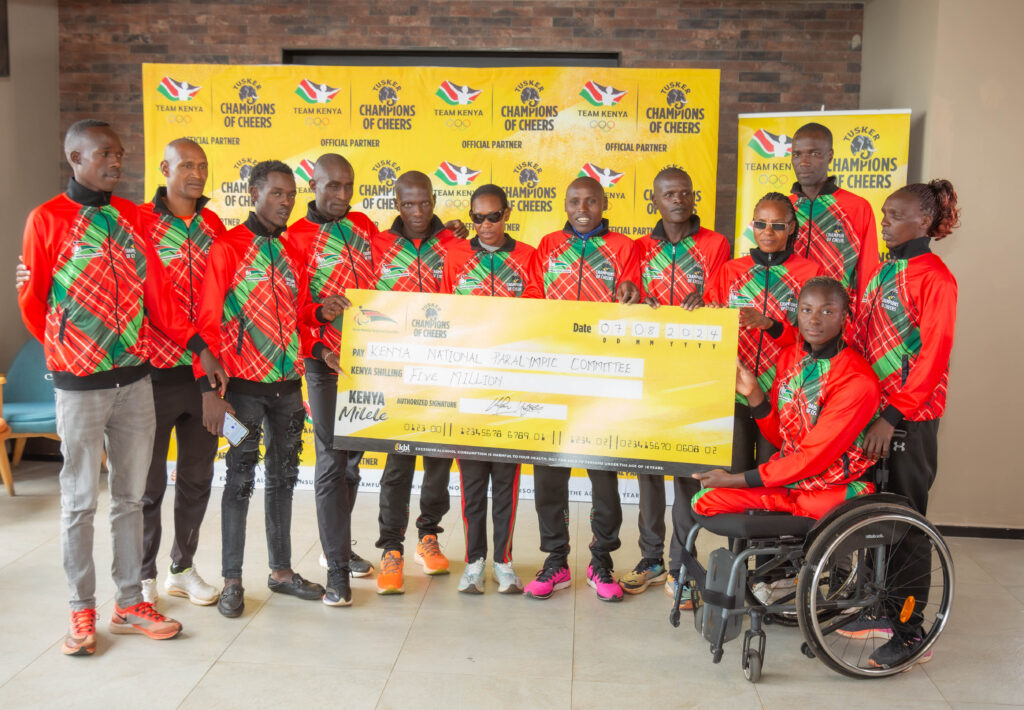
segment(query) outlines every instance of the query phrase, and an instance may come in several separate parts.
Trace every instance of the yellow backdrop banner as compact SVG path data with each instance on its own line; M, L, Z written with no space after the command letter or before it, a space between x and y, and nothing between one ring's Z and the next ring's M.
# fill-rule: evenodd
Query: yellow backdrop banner
M667 166L685 167L694 180L699 214L710 228L714 219L719 117L719 70L704 69L343 67L144 64L142 68L147 197L164 181L158 169L166 143L188 136L202 144L210 160L209 205L230 227L245 219L250 207L246 180L253 164L266 159L281 159L295 170L301 198L292 218L303 217L313 162L324 152L338 152L356 167L356 191L351 207L368 214L382 229L392 224L394 179L403 172L416 169L432 177L437 195L437 213L442 219L467 218L469 196L477 186L490 182L506 188L514 210L506 229L516 238L532 245L564 223L563 190L576 176L589 175L603 183L610 201L607 216L613 229L632 236L646 234L658 219L649 195L654 175Z
M710 309L688 312L680 309L593 303L348 290L353 307L345 311L335 438L336 448L672 475L731 462L737 334L737 311Z
M792 136L799 127L809 122L821 123L832 131L834 156L828 174L836 176L838 186L864 197L873 206L879 224L881 206L888 195L906 184L911 109L881 111L813 112L746 114L738 115L738 175L735 256L742 256L755 246L750 223L756 202L765 194L773 191L789 194L795 179L791 163ZM879 248L885 253L878 228Z

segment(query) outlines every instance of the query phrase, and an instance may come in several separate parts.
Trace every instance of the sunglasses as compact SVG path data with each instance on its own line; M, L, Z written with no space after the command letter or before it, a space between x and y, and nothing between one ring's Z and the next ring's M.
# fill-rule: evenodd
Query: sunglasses
M499 222L503 219L504 209L486 214L481 214L470 212L469 216L473 224L482 224L485 220L495 224Z
M788 222L770 222L772 223L760 220L755 220L750 223L754 229L763 230L770 226L773 231L780 232L785 231L788 226Z

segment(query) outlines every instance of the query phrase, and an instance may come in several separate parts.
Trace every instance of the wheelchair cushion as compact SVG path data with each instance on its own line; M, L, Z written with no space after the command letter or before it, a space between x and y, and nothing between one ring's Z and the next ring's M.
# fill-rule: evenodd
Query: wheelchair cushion
M706 530L722 536L744 539L788 536L803 537L817 522L814 518L795 516L786 512L758 511L758 514L722 514L711 516L694 515L695 520Z

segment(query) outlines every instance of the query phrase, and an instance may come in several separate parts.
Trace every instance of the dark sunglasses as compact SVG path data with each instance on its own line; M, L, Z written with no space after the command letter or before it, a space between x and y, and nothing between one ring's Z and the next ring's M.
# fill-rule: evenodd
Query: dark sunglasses
M469 216L473 224L481 224L486 220L492 223L497 223L501 221L505 210L500 210L486 214L481 214L470 212Z
M773 231L781 232L786 230L788 226L788 222L770 222L772 223L760 220L755 220L751 222L753 229L762 230L770 226Z

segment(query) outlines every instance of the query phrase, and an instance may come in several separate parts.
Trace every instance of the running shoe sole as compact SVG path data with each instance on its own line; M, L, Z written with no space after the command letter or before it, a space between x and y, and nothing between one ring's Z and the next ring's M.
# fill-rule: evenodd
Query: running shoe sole
M404 585L398 587L394 587L380 588L379 586L377 591L378 595L393 595L404 594Z
M461 593L472 594L483 594L484 590L480 587L474 584L470 584L464 588L460 588L457 590Z
M76 646L69 646L66 639L62 646L62 654L66 656L90 656L94 654L95 650L95 639L90 646L83 643Z
M625 593L636 594L645 592L652 584L663 584L668 578L667 572L663 572L662 574L645 581L642 585L634 587L629 587L624 584L619 583Z
M204 599L192 596L191 594L184 590L176 588L165 589L168 595L187 599L193 604L201 606L209 606L215 604L219 598L219 593L211 599Z
M621 602L623 598L622 596L602 596L599 592L596 595L598 599L602 601L615 603L616 602ZM588 579L587 582L590 587L597 590L596 584L590 579Z
M417 551L414 555L414 560L423 566L424 573L429 576L445 575L450 573L450 569L447 567L435 570L430 570L427 566L426 562L422 555Z
M910 665L900 671L902 673L908 672L917 665L922 665L930 661L932 657L932 651L929 650L924 656L913 664ZM868 661L871 667L878 668L883 668L870 659Z
M114 634L141 634L155 640L166 640L174 638L180 634L183 628L180 625L175 629L159 634L145 630L127 622L119 623L112 620L109 625L109 631Z
M323 604L334 607L340 607L351 606L352 602L351 598L347 600L343 599L339 599L338 601L329 601L325 595L322 600Z
M856 631L850 631L843 629L836 630L837 634L845 638L856 640L868 640L875 639L888 640L892 638L893 634L892 629L880 628L866 629Z
M571 587L571 581L566 581L564 582L556 583L553 587L551 592L546 595L537 595L529 591L525 591L524 594L527 598L542 600L550 598L554 592Z

